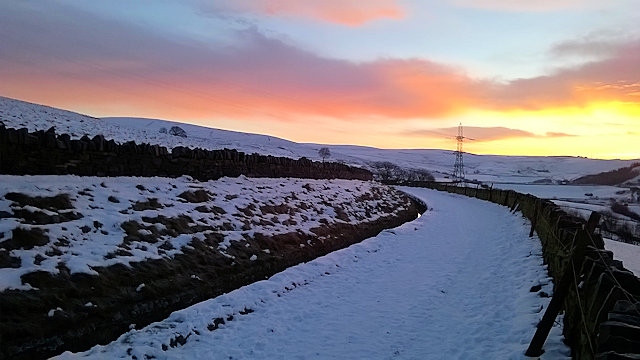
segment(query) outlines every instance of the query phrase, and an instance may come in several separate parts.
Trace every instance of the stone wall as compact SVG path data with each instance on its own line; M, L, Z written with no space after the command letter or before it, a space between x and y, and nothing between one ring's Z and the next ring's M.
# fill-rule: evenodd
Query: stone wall
M640 359L640 279L624 267L621 261L614 260L612 252L604 249L604 242L601 235L584 230L588 227L584 220L570 215L550 201L512 191L478 188L461 187L445 183L418 182L404 185L426 187L461 194L497 203L508 207L513 211L519 211L532 222L532 226L542 243L544 260L557 288L563 275L568 272L571 276L570 286L563 305L564 315L564 334L573 352L573 357L577 359ZM584 249L584 255L577 260L575 253L578 247Z
M0 173L16 175L60 175L101 176L145 176L178 177L186 174L202 181L218 179L225 176L234 177L241 175L252 177L285 177L319 179L330 178L372 180L372 174L367 170L336 163L322 163L303 158L296 160L289 158L250 154L228 149L218 150L191 149L184 147L176 147L170 151L165 147L143 143L128 142L119 144L100 135L90 138L86 136L72 140L68 134L56 135L54 130L30 132L26 129L9 129L0 122Z

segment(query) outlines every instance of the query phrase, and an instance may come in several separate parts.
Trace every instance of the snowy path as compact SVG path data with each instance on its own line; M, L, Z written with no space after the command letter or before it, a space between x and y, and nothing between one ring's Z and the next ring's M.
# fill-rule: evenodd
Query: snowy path
M271 278L173 314L166 320L138 331L132 331L105 347L97 347L84 354L63 354L60 358L74 358L81 355L99 358L109 358L152 355L158 358L269 359L520 359L535 330L535 326L549 300L529 291L532 285L545 284L542 290L550 293L552 288L542 266L540 240L528 238L528 222L518 214L510 214L507 208L474 199L423 189L402 189L424 199L430 210L417 220L341 251L287 270ZM569 350L561 342L560 329L554 328L545 348L543 359L568 358ZM163 351L162 347L178 334L189 335L186 344ZM217 316L228 320L214 332L206 329ZM245 307L254 311L243 315Z

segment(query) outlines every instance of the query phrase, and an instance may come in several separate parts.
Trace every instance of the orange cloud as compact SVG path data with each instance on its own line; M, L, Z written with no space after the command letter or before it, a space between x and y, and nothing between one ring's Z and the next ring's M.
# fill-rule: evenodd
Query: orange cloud
M268 116L273 119L289 120L306 116L322 116L348 120L431 118L445 118L476 109L497 110L537 110L566 107L580 107L599 102L615 101L640 104L640 42L625 45L613 57L571 69L561 69L550 75L501 83L471 78L458 68L419 59L386 59L360 63L324 58L263 35L255 30L247 30L236 34L242 46L219 49L193 48L188 45L146 41L134 38L130 47L137 47L137 52L129 52L127 47L111 45L109 41L96 41L97 53L111 53L111 59L76 53L71 59L64 45L40 35L42 42L50 41L52 48L49 57L36 57L37 63L9 62L0 67L0 93L33 101L51 103L53 98L60 104L71 105L80 103L100 109L99 114L123 114L127 111L146 109L146 116L190 118L232 117L236 118ZM25 49L20 43L16 56Z
M612 50L608 58L569 69L559 69L549 75L500 83L490 80L474 79L458 68L421 59L383 59L359 63L322 57L291 45L279 39L266 36L255 28L230 33L231 45L216 48L182 41L178 42L124 23L117 23L71 10L54 3L42 3L42 12L50 16L35 16L14 10L19 4L0 14L0 38L4 39L0 61L0 94L36 102L75 108L80 104L97 115L137 115L180 119L243 118L266 118L287 121L309 118L334 118L347 121L386 121L390 119L424 119L445 118L475 110L503 111L508 110L538 110L559 107L580 107L599 102L613 101L640 104L640 40L631 41Z
M296 17L317 20L349 26L359 26L369 22L381 19L399 19L405 16L404 9L394 0L371 0L367 1L351 0L309 0L305 1L293 0L232 0L212 5L217 9L221 8L227 10L245 12L252 12L274 16Z
M8 28L19 28L24 30L3 35L3 65L0 69L0 93L33 101L66 105L79 104L99 110L100 114L113 115L116 108L120 116L126 111L145 109L146 115L183 118L240 117L267 116L278 119L292 119L302 115L354 119L446 116L461 111L477 98L482 88L458 69L429 61L388 59L361 63L325 58L266 36L254 28L231 33L235 46L214 48L186 42L173 42L163 37L120 23L59 9L49 3L50 8L41 10L53 15L64 11L65 16L36 17L2 12L0 20ZM66 18L75 18L74 22L66 22Z

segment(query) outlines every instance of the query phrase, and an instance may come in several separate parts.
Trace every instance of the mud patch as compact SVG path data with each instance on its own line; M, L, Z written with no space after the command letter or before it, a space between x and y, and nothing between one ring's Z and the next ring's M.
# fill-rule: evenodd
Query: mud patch
M149 198L145 201L137 201L137 202L133 204L132 209L136 211L153 210L155 210L160 209L164 207L163 205L159 203L157 198Z
M8 251L19 249L30 250L37 246L43 246L49 243L50 239L42 229L38 228L25 228L19 227L12 230L12 235L11 239L0 242L0 247Z
M51 212L47 213L38 210L32 211L25 209L14 209L14 218L22 219L21 223L27 224L38 225L44 225L60 223L72 221L77 220L83 218L83 215L77 212L69 211L68 212L52 213Z
M50 197L37 196L33 197L22 193L10 192L5 195L5 199L12 201L22 207L27 206L31 206L52 211L56 211L68 209L74 209L68 194L60 194Z
M0 249L0 268L20 268L21 264L21 259L10 255L8 251L4 249Z
M192 191L186 191L178 195L179 198L181 198L190 203L198 203L207 202L211 200L211 198L210 194L206 191L202 189L198 189L200 190Z

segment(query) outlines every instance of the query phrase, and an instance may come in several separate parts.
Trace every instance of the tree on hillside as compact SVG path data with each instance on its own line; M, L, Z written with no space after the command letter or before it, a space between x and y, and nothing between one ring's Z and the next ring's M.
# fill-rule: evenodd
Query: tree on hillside
M378 162L374 162L370 164L372 173L373 173L376 180L385 181L397 181L401 182L410 181L434 181L435 179L431 173L424 169L408 168L404 168L388 161L380 161Z
M322 160L324 164L326 158L330 157L331 155L330 149L326 147L323 147L319 149L318 153Z
M178 126L174 126L170 128L168 133L171 135L181 137L187 138L187 134L185 130Z

